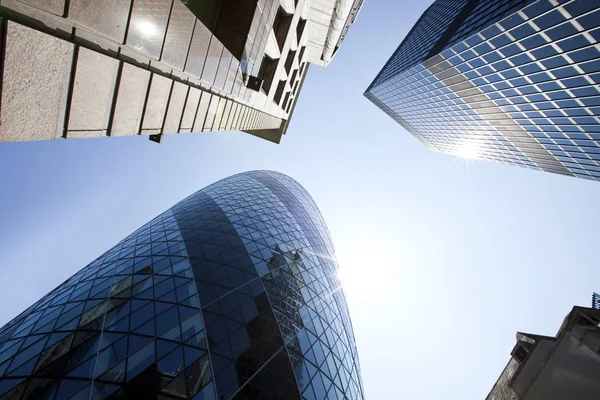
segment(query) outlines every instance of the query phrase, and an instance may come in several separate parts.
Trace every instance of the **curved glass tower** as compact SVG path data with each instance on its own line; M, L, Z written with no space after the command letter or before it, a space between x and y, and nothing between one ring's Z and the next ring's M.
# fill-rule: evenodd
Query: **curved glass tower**
M345 299L338 278L333 246L324 222L313 200L299 184L285 175L268 171L254 171L232 176L198 191L137 230L33 305L0 330L0 399L262 399L363 399L363 392L356 348Z

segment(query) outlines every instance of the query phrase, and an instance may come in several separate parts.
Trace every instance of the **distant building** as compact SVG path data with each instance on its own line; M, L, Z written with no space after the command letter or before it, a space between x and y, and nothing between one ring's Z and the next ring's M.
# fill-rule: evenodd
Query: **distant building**
M178 203L131 234L56 288L0 329L0 400L118 400L242 400L246 399L301 400L360 400L364 398L357 351L345 298L338 276L334 250L326 225L314 201L301 185L285 175L269 171L251 171L229 177L204 188Z
M592 296L592 308L600 310L600 294L594 292Z
M423 14L365 92L366 97L431 149L441 152L488 160L592 180L600 180L600 2L596 0L436 0Z
M335 55L364 0L158 0L1 0L0 5L0 142L112 136L147 135L159 143L163 133L240 130L276 143L285 134L310 63L325 67Z
M517 342L511 353L512 357L485 400L598 400L600 392L600 310L592 308L574 307L566 317L556 336L552 337L517 332Z

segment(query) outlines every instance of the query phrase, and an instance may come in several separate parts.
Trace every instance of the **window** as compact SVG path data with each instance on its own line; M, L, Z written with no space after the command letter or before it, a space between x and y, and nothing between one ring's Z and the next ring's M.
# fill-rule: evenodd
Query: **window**
M273 26L273 30L275 34L280 51L283 49L283 46L287 37L293 16L293 14L287 14L285 10L280 6L278 9L277 15L274 21Z
M534 20L534 23L542 30L550 27L555 26L561 22L562 22L566 19L562 15L559 10L555 10Z
M274 96L274 102L278 104L280 104L281 99L283 92L285 88L286 81L284 80L280 80L277 89Z
M300 18L300 19L296 28L297 38L298 42L300 42L303 33L307 22L307 20L305 19Z
M516 39L520 39L535 33L535 31L531 25L527 23L511 30L510 33Z
M589 45L590 43L586 37L582 34L581 34L574 37L566 39L558 43L559 47L564 51L569 51L573 50Z
M285 69L287 74L289 75L293 64L296 53L296 51L291 51L291 49L288 53L285 64Z
M576 28L569 21L563 24L551 29L546 32L549 37L554 40L558 40L574 34L578 32Z
M263 80L262 88L267 95L269 92L274 78L278 63L278 60L271 60L268 56L264 56L258 75L259 78Z
M237 60L241 60L248 35L250 31L258 2L255 0L204 0L202 1L193 1L185 2L190 11L208 27L219 41L225 46Z
M491 40L491 42L496 48L501 47L510 43L511 43L511 40L507 35L503 34L501 35L500 35Z
M531 51L531 53L535 58L539 60L548 57L553 56L558 54L558 52L551 45L547 45L545 46Z

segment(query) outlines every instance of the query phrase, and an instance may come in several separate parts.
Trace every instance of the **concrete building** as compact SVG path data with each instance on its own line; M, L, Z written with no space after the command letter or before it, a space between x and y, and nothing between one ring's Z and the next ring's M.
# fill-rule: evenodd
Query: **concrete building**
M310 63L325 66L332 60L362 5L363 0L4 0L0 0L1 65L0 142L112 136L147 135L159 143L164 133L240 130L278 143L286 131Z
M427 146L436 151L492 161L592 180L600 180L600 0L436 0L424 13L368 88L365 96Z
M552 337L518 332L516 336L517 342L511 353L511 358L485 400L597 400L600 395L600 310L594 308L574 307L564 320L556 336Z

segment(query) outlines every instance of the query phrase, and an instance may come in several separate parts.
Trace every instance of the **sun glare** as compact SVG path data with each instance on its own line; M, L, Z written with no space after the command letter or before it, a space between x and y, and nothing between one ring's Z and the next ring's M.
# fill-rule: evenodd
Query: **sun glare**
M367 240L366 242L360 243L355 243L342 249L338 248L339 277L341 281L344 292L356 302L360 302L370 298L387 295L388 278L393 280L393 272L389 270L396 264L391 258L392 256L389 251L392 247L387 247L382 245L383 240L379 241L375 240Z
M158 32L158 30L155 24L150 21L146 20L139 20L135 25L137 29L142 35L147 36L155 36Z
M476 141L465 141L461 146L456 154L460 157L468 159L477 159L479 155L479 147Z

